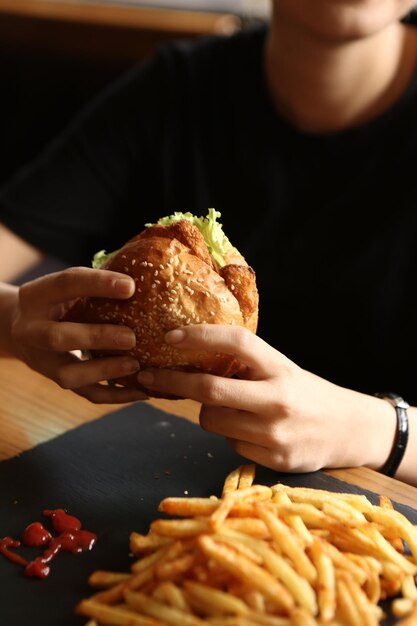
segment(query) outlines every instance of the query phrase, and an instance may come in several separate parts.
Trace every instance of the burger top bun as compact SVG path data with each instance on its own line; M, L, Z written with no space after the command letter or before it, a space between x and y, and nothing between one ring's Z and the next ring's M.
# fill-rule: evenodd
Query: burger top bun
M221 225L216 222L218 212L211 210L206 218L192 218L196 220L209 220L220 229L223 244L213 253L199 229L190 219L176 219L165 225L160 223L151 225L124 245L121 249L109 255L100 252L97 256L100 268L128 274L136 283L136 293L128 300L119 300L99 298L85 298L78 300L65 316L66 320L87 323L101 323L125 325L133 328L137 339L136 347L129 351L93 351L92 357L128 354L137 358L141 369L149 367L178 369L183 371L206 372L223 376L231 376L239 370L241 364L231 355L180 349L164 342L165 332L189 324L210 324L241 325L256 333L258 317L258 296L254 272L221 231ZM141 389L135 374L116 380L117 384ZM163 218L160 222L167 221L173 218Z

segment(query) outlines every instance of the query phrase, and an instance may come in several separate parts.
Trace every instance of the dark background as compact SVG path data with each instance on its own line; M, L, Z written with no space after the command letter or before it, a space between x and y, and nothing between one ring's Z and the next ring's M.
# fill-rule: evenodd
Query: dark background
M100 19L83 22L80 18L34 17L0 12L0 84L1 88L0 107L0 186L9 180L13 174L38 155L42 150L94 96L108 84L133 65L149 57L159 45L169 40L181 38L195 38L211 34L214 27L207 25L207 33L204 26L190 26L186 28L181 20L176 20L174 11L167 27L162 20L160 26L142 28L138 23L100 23ZM18 278L15 282L21 282L39 274L63 267L62 263L48 259L37 268ZM237 16L225 16L224 30L231 32L247 24Z

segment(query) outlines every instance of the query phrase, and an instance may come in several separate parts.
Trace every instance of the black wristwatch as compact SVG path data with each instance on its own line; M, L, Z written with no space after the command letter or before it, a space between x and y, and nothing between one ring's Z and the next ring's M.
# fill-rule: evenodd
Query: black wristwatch
M377 393L374 395L390 402L395 409L397 418L397 427L396 434L393 446L389 456L387 460L384 464L378 471L388 476L394 476L404 456L408 440L409 428L407 409L409 408L409 404L400 396L394 393L388 392L384 393Z

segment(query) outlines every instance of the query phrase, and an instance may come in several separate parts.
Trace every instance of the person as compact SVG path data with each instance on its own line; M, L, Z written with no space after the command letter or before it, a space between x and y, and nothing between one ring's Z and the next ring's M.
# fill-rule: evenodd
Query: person
M224 436L238 453L257 462L282 471L311 471L319 468L363 465L391 473L405 481L417 484L416 288L417 180L414 172L417 154L417 29L407 22L414 3L408 0L273 0L270 24L228 37L211 37L195 43L179 42L162 47L153 59L137 66L98 97L35 163L29 165L3 189L0 200L0 251L8 246L7 262L17 253L27 263L42 251L61 258L71 265L88 265L94 251L116 249L148 223L177 210L204 214L211 205L220 210L226 233L256 271L260 298L260 321L257 337L237 327L194 325L173 331L165 339L189 347L236 353L244 366L239 380L170 371L139 371L139 380L149 391L189 397L202 403L200 421L204 429ZM71 350L107 346L122 339L122 329L58 323L57 310L82 294L128 297L128 287L117 287L117 277L88 268L70 268L6 293L7 304L2 309L2 341L9 351L62 385L99 402L121 392L98 385L109 373L122 375L123 361L75 361ZM388 390L402 395L412 406L408 411L408 445L405 439L405 409L375 395Z

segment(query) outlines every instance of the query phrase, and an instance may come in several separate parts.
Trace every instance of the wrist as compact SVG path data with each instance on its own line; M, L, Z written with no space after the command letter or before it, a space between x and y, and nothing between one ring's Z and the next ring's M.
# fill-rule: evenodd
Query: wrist
M349 467L366 466L372 469L377 470L382 467L391 452L395 440L397 420L394 408L387 402L379 398L343 388L339 388L339 394L338 405L340 410L339 420L345 435L339 439L341 444L336 450L336 458L332 458L330 467Z
M365 443L369 448L368 460L365 461L364 465L377 471L383 468L391 454L396 441L397 431L397 417L395 409L393 405L385 399L378 397L370 397L369 413L367 419L369 423L369 434Z

